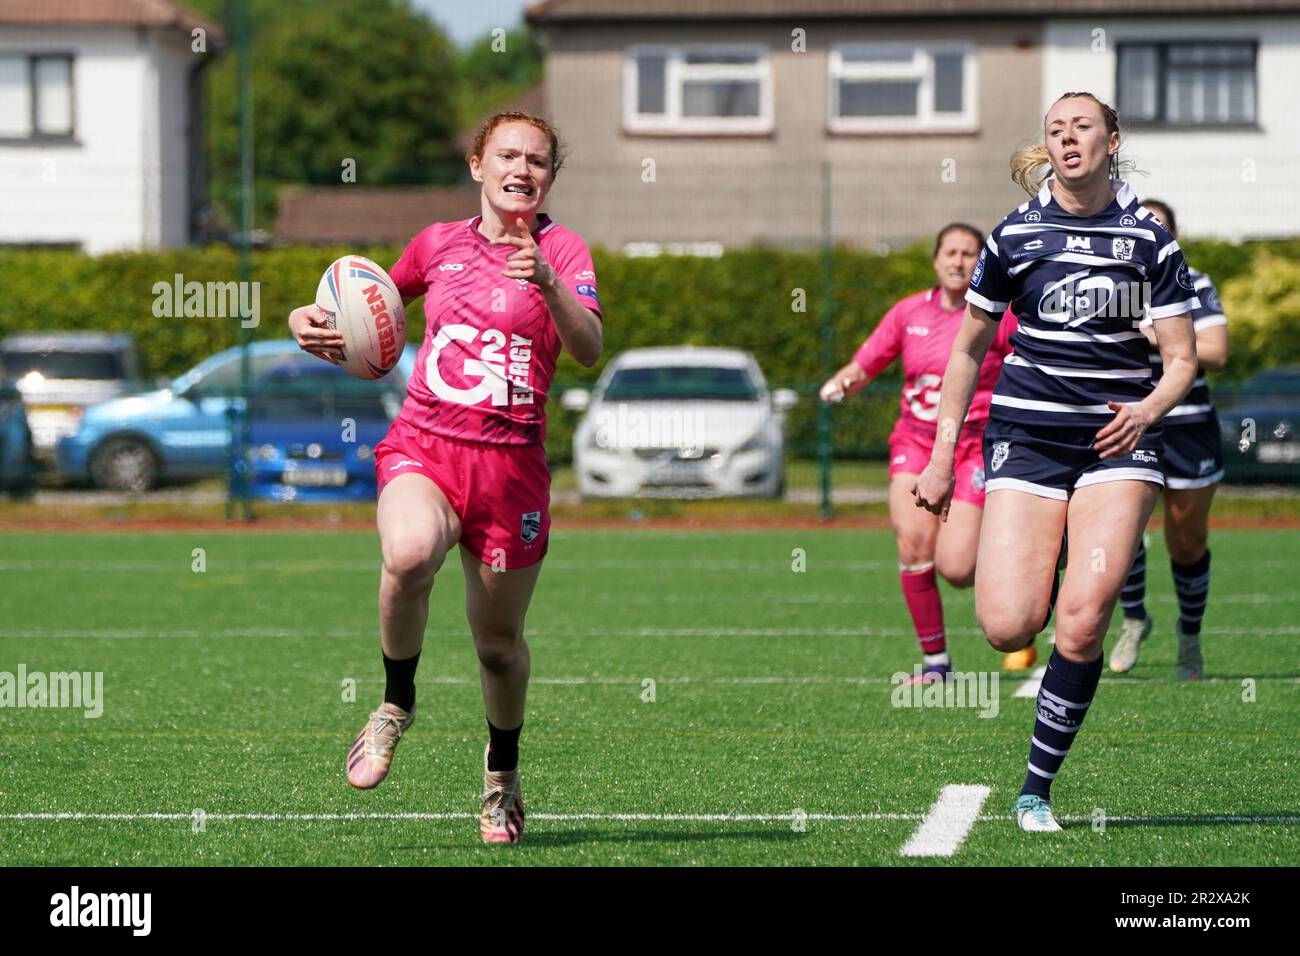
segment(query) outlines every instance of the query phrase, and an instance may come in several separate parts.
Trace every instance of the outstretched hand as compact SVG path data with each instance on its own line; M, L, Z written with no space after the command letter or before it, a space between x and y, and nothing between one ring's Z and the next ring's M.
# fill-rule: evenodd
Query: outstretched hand
M511 245L516 249L508 255L503 274L507 277L526 280L543 289L550 288L555 283L555 272L545 258L523 219L517 217L515 224L518 234L508 232L501 237L491 240L493 245Z

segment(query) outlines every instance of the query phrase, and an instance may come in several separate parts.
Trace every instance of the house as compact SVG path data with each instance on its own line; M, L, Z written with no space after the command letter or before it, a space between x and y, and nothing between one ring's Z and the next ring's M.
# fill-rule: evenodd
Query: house
M353 184L323 187L286 186L279 191L275 233L276 241L287 243L361 245L373 243L405 243L431 223L470 219L481 210L480 189L471 179L466 164L459 163L463 181L457 186L368 186ZM522 110L536 115L545 113L544 90L540 83L499 107L503 111ZM476 128L464 129L454 140L456 151L464 157L471 151Z
M758 243L808 247L828 235L836 242L875 246L924 240L949 220L965 220L988 230L1025 197L1010 181L1008 160L1016 147L1041 139L1043 114L1062 92L1087 89L1119 109L1126 139L1123 154L1149 175L1127 173L1140 195L1158 195L1176 206L1184 233L1239 238L1295 235L1299 230L1300 84L1300 0L760 0L545 0L529 9L526 20L547 39L546 100L572 151L553 194L553 214L594 243L617 249L711 248Z
M94 254L115 250L183 246L196 237L206 197L203 157L203 73L225 40L218 26L167 0L0 0L0 245L68 246Z

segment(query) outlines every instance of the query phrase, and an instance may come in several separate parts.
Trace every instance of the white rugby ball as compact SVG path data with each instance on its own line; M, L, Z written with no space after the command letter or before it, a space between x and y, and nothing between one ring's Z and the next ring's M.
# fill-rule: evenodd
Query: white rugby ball
M361 256L349 255L335 260L324 273L318 286L315 303L326 315L329 325L341 333L344 342L342 368L359 379L379 379L396 366L406 344L406 323L402 297L385 270L372 261Z

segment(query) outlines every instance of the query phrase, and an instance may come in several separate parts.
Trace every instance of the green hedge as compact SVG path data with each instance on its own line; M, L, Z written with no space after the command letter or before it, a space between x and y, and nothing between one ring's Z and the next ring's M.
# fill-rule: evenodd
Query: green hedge
M824 266L820 254L750 247L717 258L628 258L596 250L596 265L606 317L605 357L631 347L675 344L728 345L753 351L772 386L794 387L803 398L789 418L789 445L797 456L815 453L816 390L824 376L820 325ZM239 319L154 317L155 285L181 273L186 281L227 282L238 278L238 255L227 247L91 256L64 250L2 250L0 260L8 277L0 306L0 335L29 330L88 329L133 332L152 375L175 375L240 338ZM1259 329L1300 329L1292 296L1264 317L1271 305L1246 293L1267 281L1288 287L1300 255L1300 239L1253 243L1186 242L1189 261L1210 275L1224 293L1231 318L1235 302L1253 313L1231 329L1233 358L1225 379L1237 379L1262 366L1300 361L1300 335L1264 336ZM886 256L839 249L832 253L833 365L844 364L892 302L933 282L927 247L918 246ZM334 258L347 252L363 254L386 266L396 260L400 247L365 248L285 247L254 252L251 277L260 283L260 324L254 338L283 337L289 309L311 300L322 269ZM881 456L897 409L900 378L895 367L862 395L834 410L834 443L838 456ZM558 392L566 387L591 385L605 363L586 370L564 355L557 371L548 445L553 460L567 460L575 416L559 408ZM793 309L795 289L804 290L803 312ZM410 328L416 342L424 331L417 321Z

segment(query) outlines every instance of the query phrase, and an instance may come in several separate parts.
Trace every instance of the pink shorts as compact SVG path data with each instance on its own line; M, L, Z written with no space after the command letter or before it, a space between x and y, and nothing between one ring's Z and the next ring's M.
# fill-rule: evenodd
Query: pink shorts
M393 478L406 473L424 474L443 492L461 521L460 545L481 561L511 569L529 566L543 559L548 545L550 476L542 444L510 445L463 441L425 434L399 418L375 449L375 464L379 495Z
M985 481L981 430L973 436L964 433L956 449L954 501L963 501L982 508L985 500ZM890 436L890 478L901 473L920 474L929 462L933 448L933 438L915 432L898 424Z

